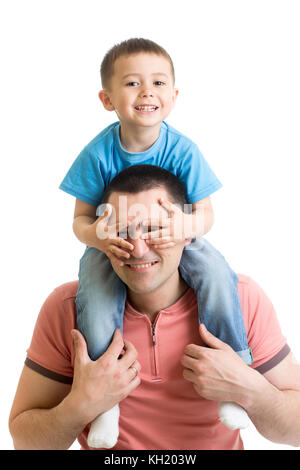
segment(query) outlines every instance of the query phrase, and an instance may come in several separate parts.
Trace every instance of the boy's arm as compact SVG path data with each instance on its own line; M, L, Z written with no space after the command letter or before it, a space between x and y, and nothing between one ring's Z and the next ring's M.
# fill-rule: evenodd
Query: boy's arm
M96 229L93 230L93 225L97 219L96 212L96 207L78 199L76 199L74 215L73 226L73 230L77 238L83 243L89 246L100 249L101 241L97 238L96 233Z
M210 197L206 197L206 198L197 202L192 204L192 215L191 213L192 221L192 230L193 232L189 238L197 238L202 236L206 234L211 228L214 222L214 216L213 209Z
M106 254L110 259L114 258L121 266L124 264L122 259L130 257L129 252L134 248L131 244L119 236L118 233L122 228L121 224L114 225L110 225L110 230L108 230L108 222L109 216L107 210L99 219L96 215L96 207L78 199L77 198L75 208L73 224L73 230L78 239L87 246L95 248ZM105 234L105 238L99 238L97 235L97 225L102 224L98 232Z

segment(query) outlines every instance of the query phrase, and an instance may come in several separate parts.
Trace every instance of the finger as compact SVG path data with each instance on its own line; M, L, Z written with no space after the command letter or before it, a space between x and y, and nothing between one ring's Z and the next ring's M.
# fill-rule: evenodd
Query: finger
M140 385L141 381L140 377L137 375L134 379L130 381L128 385L124 388L123 395L123 399L127 397L130 393Z
M178 207L169 201L168 200L164 200L164 198L160 198L159 201L159 202L170 214L170 216L179 210Z
M196 345L194 344L189 344L191 345L187 345L184 350L184 354L192 358L196 359L200 359L202 358L204 353L207 352L208 347Z
M134 363L129 367L125 373L128 377L128 380L134 380L135 378L139 373L141 369L141 366L139 362L138 361L134 361Z
M199 330L201 338L206 345L214 349L218 349L223 350L230 348L231 347L213 335L208 331L203 323L199 325Z
M122 267L123 265L124 267L124 261L123 261L116 256L108 249L105 253L107 257L108 257L112 264L114 261L117 264Z
M150 238L146 240L147 243L152 245L159 244L169 243L169 242L173 241L173 237L169 235L167 235L160 238L155 237L154 239Z
M109 247L109 251L115 256L119 258L123 257L124 258L128 259L130 258L130 254L114 245L113 245Z
M87 349L87 345L85 340L83 336L78 330L72 328L71 332L73 339L74 348L75 354L75 362L86 363L90 361L90 360Z
M176 245L176 243L174 242L167 242L169 243L153 244L149 243L154 248L159 250L163 249L170 248ZM147 243L148 244L148 240Z
M195 372L198 364L199 364L199 359L194 359L196 358L184 354L181 359L181 363L185 368Z
M161 229L153 231L143 234L141 238L144 239L159 239L165 237L170 237L170 228L168 227L169 228Z
M106 359L115 359L117 360L123 350L124 344L124 342L121 333L119 329L116 329L114 334L113 339L110 345L107 349L106 351L97 361L101 362Z
M197 377L194 372L188 369L184 369L183 372L183 376L186 380L191 382L195 384L197 380Z
M160 227L164 228L170 226L171 222L171 220L169 217L165 217L165 216L158 219L154 218L143 219L142 226L145 227L149 227L150 230L151 228L152 227Z
M109 241L112 241L110 242L118 246L123 248L128 249L131 251L135 248L134 247L133 245L122 238L120 237L116 237L118 238L113 238Z
M125 352L124 353L119 361L119 364L121 372L124 372L136 361L137 357L137 353L136 349L133 344L129 341L125 339L124 340L124 348Z

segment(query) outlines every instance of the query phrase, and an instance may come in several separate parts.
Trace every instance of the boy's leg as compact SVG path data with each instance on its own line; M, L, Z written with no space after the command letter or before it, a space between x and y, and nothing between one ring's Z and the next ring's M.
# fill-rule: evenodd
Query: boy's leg
M183 278L195 291L197 295L199 316L199 323L204 323L208 330L214 335L224 342L230 345L236 353L238 353L245 363L249 365L253 362L251 351L248 345L238 291L238 280L237 276L231 269L222 255L206 240L202 238L196 240L184 249L179 269Z
M94 248L87 247L85 252L80 262L79 279L79 287L76 300L77 308L77 321L79 329L86 339L89 355L92 360L95 360L105 352L111 341L115 329L118 328L123 332L123 318L126 296L126 287L115 273L108 258L105 254ZM102 414L93 421L88 436L88 446L96 448L111 448L116 444L119 433L118 427L119 413L119 406L115 405L113 408Z
M91 359L95 360L105 352L111 341L113 335L116 328L123 330L123 316L126 297L126 288L114 271L109 260L105 254L95 248L87 247L85 252L80 261L79 280L79 286L76 299L78 328L84 336L87 342L88 352Z

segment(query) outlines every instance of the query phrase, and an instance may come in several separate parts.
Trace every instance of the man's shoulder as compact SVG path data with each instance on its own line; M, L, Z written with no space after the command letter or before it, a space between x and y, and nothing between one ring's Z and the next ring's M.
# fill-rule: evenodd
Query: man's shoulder
M76 320L76 303L75 303L78 287L78 281L72 281L63 284L53 289L45 300L40 310L38 318L38 325L44 325L48 329L50 325L55 331L73 328Z
M57 300L58 300L62 301L75 299L77 294L78 288L78 281L70 281L56 287L53 291L51 295L55 296Z
M238 278L238 290L241 302L245 303L251 300L253 301L259 297L265 296L264 295L264 293L262 289L250 276L242 274L238 273L240 274L237 274Z
M254 282L251 277L248 276L240 273L237 274L238 278L238 284L242 286L248 287L252 285Z

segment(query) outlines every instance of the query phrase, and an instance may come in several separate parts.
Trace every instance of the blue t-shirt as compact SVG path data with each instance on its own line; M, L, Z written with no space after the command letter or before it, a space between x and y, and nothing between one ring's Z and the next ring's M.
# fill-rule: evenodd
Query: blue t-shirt
M185 186L189 203L194 203L205 198L220 188L221 184L200 152L196 144L166 123L162 123L159 137L148 150L138 153L130 153L123 149L119 135L120 123L116 122L110 125L94 138L81 152L72 165L59 187L62 190L91 205L98 206L101 202L103 191L117 174L127 167L138 164L146 164L159 166L175 174Z

